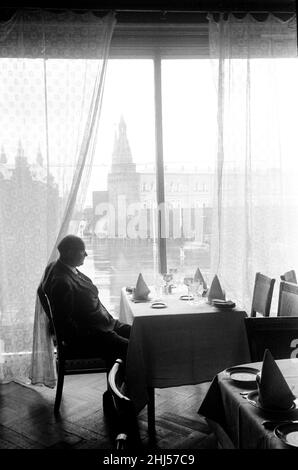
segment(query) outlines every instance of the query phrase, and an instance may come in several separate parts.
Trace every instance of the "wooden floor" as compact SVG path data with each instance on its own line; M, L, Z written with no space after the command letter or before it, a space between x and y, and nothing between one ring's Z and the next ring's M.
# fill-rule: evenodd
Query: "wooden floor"
M53 412L55 390L44 387L31 386L27 387L13 382L0 386L1 399L0 410L0 449L115 449L115 443L111 428L103 413L102 404L102 396L106 388L106 379L105 374L80 375L66 376L60 413L60 418L55 418ZM158 449L212 449L217 448L217 440L208 427L204 419L197 414L199 406L210 384L206 383L193 386L187 386L165 389L156 389L156 424L157 436L156 443ZM151 445L148 439L147 428L147 415L146 408L137 416L143 449L150 449Z

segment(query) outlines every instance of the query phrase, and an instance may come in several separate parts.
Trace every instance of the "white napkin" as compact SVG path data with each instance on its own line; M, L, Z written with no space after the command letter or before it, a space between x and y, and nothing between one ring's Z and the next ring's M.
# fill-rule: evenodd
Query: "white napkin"
M202 282L204 290L207 290L207 284L199 268L199 266L196 271L194 277L194 279L195 283L197 281Z
M134 291L134 299L139 300L146 300L150 291L150 290L145 282L141 273L140 273L137 280L136 287Z
M215 275L211 284L210 288L208 292L208 301L211 302L212 302L213 299L216 299L225 300L225 293L221 286L217 275Z
M295 398L278 366L273 357L270 351L267 348L264 353L261 377L257 375L257 380L259 395L259 402L264 408L286 410L290 408Z

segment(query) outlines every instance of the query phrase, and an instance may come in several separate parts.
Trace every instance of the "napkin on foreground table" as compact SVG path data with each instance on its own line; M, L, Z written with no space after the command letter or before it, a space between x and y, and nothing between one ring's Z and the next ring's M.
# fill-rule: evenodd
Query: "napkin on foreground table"
M215 275L211 284L210 288L208 292L208 301L211 302L212 302L213 299L216 299L225 300L225 293L221 286L217 275Z
M137 280L136 287L134 291L134 299L137 300L146 300L150 291L150 290L145 282L141 273L140 273Z
M267 348L264 353L261 376L257 378L260 405L264 408L286 410L290 408L295 398L278 366L273 357L270 351Z
M194 277L194 281L197 281L202 282L204 290L207 290L207 284L199 268L200 267L198 267L195 273Z

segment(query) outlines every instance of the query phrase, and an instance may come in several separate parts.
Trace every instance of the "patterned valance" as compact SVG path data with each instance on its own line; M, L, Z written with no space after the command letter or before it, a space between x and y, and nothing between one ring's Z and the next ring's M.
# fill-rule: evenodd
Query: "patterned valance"
M251 58L258 57L262 58L271 57L297 57L297 36L296 15L284 20L271 14L261 21L249 13L240 19L233 14L229 14L226 18L222 14L219 19L214 15L208 15L209 25L209 45L211 57L215 58L219 56L233 58ZM224 52L228 50L228 54Z
M58 13L40 10L22 10L16 12L12 18L6 22L0 24L0 57L52 58L94 58L101 57L100 51L103 37L105 30L102 19L90 12L80 13L76 13L69 11L65 11Z
M248 46L250 57L295 57L297 53L297 45L296 18L294 14L282 19L270 13L264 18L258 18L250 14L240 18L232 14L222 15L220 22L219 15L208 14L209 25L204 21L180 23L118 22L115 27L110 48L110 57L151 55L158 49L163 56L182 56L191 55L199 57L214 57L219 48L229 47L233 57L246 57ZM10 20L0 23L0 57L55 58L88 58L93 59L101 56L100 47L105 30L102 26L103 19L90 11L82 13L69 11L53 12L40 10L18 10ZM208 34L208 27L213 29L214 34ZM209 37L214 38L210 42Z

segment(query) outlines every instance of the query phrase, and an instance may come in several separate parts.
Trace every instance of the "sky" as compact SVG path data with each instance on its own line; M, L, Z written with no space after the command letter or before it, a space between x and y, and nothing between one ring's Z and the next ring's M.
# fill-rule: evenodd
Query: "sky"
M0 147L4 146L9 162L13 161L20 138L29 161L35 160L39 146L46 159L45 118L44 105L46 88L48 104L49 155L52 173L61 177L65 165L71 165L78 149L84 115L82 101L84 83L91 83L94 76L94 61L56 60L47 62L46 76L43 61L36 59L1 59L0 78L2 85L0 91ZM214 71L209 60L193 60L163 60L162 65L163 126L164 162L168 168L175 167L178 171L181 164L202 171L213 168L217 145L216 135L217 103ZM110 168L114 140L121 114L125 119L133 160L141 171L148 165L152 168L155 162L155 134L153 64L151 60L110 59L108 65L93 168L89 188L88 201L93 190L106 190L107 174ZM282 145L283 158L287 165L297 168L296 112L298 104L298 68L296 59L281 59L270 65L275 79L268 84L268 61L256 59L255 73L258 80L252 82L254 114L253 128L258 162L264 161L265 169L268 165L268 159L278 164L279 150L276 141L276 128ZM237 124L232 114L231 123L235 133ZM265 139L273 133L275 139Z
M211 139L211 132L215 123L214 115L215 97L215 89L212 80L212 72L209 61L188 61L172 60L163 62L162 75L163 118L164 158L165 165L175 164L175 169L188 164L193 168L197 166L201 168L208 167L208 162L213 156L215 146ZM107 72L99 131L98 148L94 162L94 169L91 184L93 188L100 187L104 188L107 176L102 167L103 158L109 167L113 148L115 131L117 131L120 118L122 114L127 125L127 135L131 148L133 160L141 170L155 165L155 129L153 71L153 64L151 60L111 60ZM99 172L95 171L98 164Z

